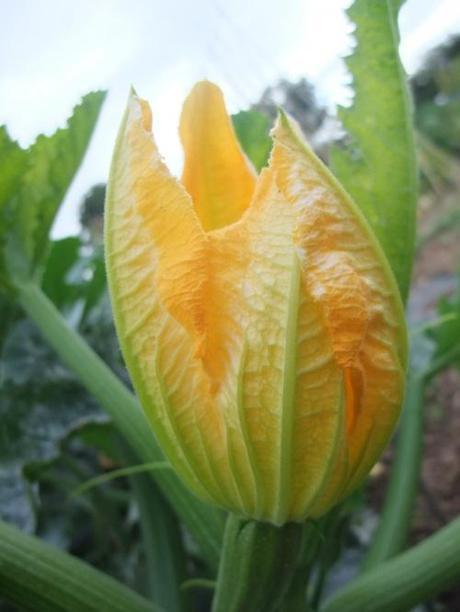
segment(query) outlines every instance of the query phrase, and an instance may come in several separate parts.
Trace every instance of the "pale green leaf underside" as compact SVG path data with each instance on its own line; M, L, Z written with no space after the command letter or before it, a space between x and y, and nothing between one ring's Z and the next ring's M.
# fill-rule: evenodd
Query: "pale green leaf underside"
M407 296L410 279L415 240L415 222L417 187L417 179L411 106L404 72L398 54L397 14L403 0L356 0L347 12L355 27L356 48L346 61L353 79L354 99L351 108L339 108L339 116L351 140L344 149L335 148L332 152L331 159L334 172L362 210L377 236L391 265L404 301Z

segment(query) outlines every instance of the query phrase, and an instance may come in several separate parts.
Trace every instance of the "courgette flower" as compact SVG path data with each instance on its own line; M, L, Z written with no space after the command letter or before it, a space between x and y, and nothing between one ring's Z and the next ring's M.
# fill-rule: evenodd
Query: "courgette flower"
M406 363L406 329L398 289L381 248L356 205L306 143L294 121L281 112L272 131L273 146L268 166L257 176L239 146L219 88L207 81L196 84L184 105L179 128L185 156L182 180L177 180L164 164L153 138L151 113L147 102L131 93L115 148L108 188L106 218L106 261L115 320L122 351L138 397L167 458L188 486L200 497L241 515L278 524L320 516L359 485L379 457L395 426L402 402Z

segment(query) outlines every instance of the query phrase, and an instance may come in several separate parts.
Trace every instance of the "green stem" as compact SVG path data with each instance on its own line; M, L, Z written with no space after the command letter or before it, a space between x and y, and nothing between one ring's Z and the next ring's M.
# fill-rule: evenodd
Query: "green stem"
M456 359L460 358L460 346L456 345L439 357L431 361L430 365L425 371L409 373L405 405L401 421L395 455L395 462L392 470L383 511L377 531L363 565L363 570L366 571L389 559L404 549L410 528L410 523L417 495L422 461L423 433L423 398L425 388L430 379L444 369Z
M134 396L102 360L75 331L69 328L57 309L38 286L32 282L17 286L19 302L25 311L35 323L43 335L70 369L74 371L84 385L98 401L104 410L110 414L117 429L124 437L141 461L147 463L163 461L164 457L158 445L148 422L139 408L138 402ZM195 538L207 560L213 567L217 567L220 551L223 524L221 516L219 512L201 502L188 491L172 471L158 470L151 474L173 507Z
M383 612L407 610L456 584L460 575L460 517L453 522L408 551L370 571L357 579L326 603L320 612Z
M133 484L133 490L139 506L140 522L148 576L148 582L153 601L169 612L180 612L183 608L184 596L180 588L184 579L185 569L185 558L181 538L181 531L177 519L162 497L160 492L146 475L138 475L130 478Z
M300 555L300 560L285 598L283 600L283 610L291 612L307 612L313 609L312 605L308 605L307 589L312 568L320 553L323 536L315 523L308 521L304 524L303 543L303 549Z
M59 550L0 521L0 595L21 609L27 611L45 610L49 612L153 612L161 610L117 581L66 553Z
M130 476L130 481L134 495L138 505L143 548L146 562L148 588L153 601L168 612L182 612L185 600L185 594L181 592L181 585L185 577L185 555L183 547L180 527L176 517L162 496L161 492L148 475L139 473ZM122 451L128 461L133 461L135 458L130 450L121 445Z
M239 518L234 515L229 515L225 532L223 549L212 612L274 612L281 609L284 597L288 594L303 552L303 525L289 523L279 528L270 524Z
M424 378L414 374L409 376L405 403L398 436L395 453L395 459L387 491L384 507L379 525L362 568L367 571L399 553L405 547L409 530L418 488L422 457L423 435L423 399L425 383Z

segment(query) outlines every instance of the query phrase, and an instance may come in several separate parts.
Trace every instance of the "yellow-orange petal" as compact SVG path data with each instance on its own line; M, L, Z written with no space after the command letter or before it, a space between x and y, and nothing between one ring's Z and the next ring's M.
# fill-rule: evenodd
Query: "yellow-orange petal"
M221 90L209 81L202 81L195 85L184 104L180 124L180 133L185 155L182 183L193 200L195 208L205 231L216 229L232 223L238 219L249 205L255 187L255 173L249 162L243 153L237 139L229 116L226 110Z
M353 204L299 139L286 119L277 126L271 167L261 172L251 204L235 223L204 232L188 193L161 162L151 131L148 105L133 95L121 129L113 161L107 200L106 231L107 265L117 328L132 381L162 446L181 476L202 497L246 516L281 523L323 513L363 476L386 440L398 412L405 358L404 329L396 288L377 244Z
M231 353L238 367L237 378L229 376L222 397L222 408L231 440L243 440L245 451L237 455L238 475L252 474L255 485L255 497L246 496L245 514L280 524L288 520L302 520L306 515L306 510L327 478L343 434L342 379L340 370L334 362L331 346L317 306L305 290L293 235L295 217L293 209L280 194L270 170L264 170L260 176L256 193L250 208L238 223L212 234L213 252L222 256L218 281L228 294L223 313L228 321L233 321L233 347ZM294 438L301 440L301 451L297 458L292 454ZM252 493L249 488L250 478L246 476L244 492Z
M150 133L148 105L133 95L116 145L107 199L106 232L107 265L118 333L133 383L165 452L188 484L203 497L245 515L281 523L291 518L291 500L298 500L299 512L292 518L304 519L306 506L324 482L336 455L337 441L343 437L342 374L332 358L332 349L317 306L305 290L293 237L294 211L281 196L270 171L263 172L252 206L237 223L207 234L202 230L186 192L164 167ZM303 431L302 452L299 462L292 462L292 433Z
M333 349L335 361L342 371L345 395L347 432L346 451L338 459L334 472L342 471L340 478L332 479L311 510L320 515L333 499L345 495L355 487L367 473L386 444L398 418L402 402L407 354L404 314L395 281L381 249L359 210L326 168L305 143L297 127L282 113L274 131L275 144L272 155L272 163L278 187L295 211L296 223L294 238L300 256L307 289L321 310Z
M208 457L208 447L222 448L223 430L217 407L203 404L201 387L205 384L200 365L195 356L202 342L206 312L201 294L207 277L204 265L205 239L190 198L180 183L173 178L161 159L151 133L151 119L149 105L132 93L119 133L113 158L106 202L105 233L107 271L118 335L133 384L163 448L181 476L202 497L226 504L225 479L217 480L213 469L220 464L218 453L212 464Z

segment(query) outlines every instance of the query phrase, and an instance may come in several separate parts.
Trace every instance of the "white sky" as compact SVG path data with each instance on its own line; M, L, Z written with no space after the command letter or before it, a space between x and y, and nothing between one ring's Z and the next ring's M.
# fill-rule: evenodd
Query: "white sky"
M224 91L230 111L235 112L256 101L265 87L283 76L294 79L305 75L316 87L319 98L330 107L348 100L347 75L340 59L350 48L350 26L343 12L349 0L181 0L0 0L2 35L0 42L0 124L6 123L12 136L24 146L28 146L39 132L51 133L64 122L81 96L93 89L108 89L109 94L87 156L69 192L53 231L56 237L77 232L77 207L82 196L94 183L106 180L113 144L130 85L134 85L139 94L149 100L153 108L155 134L161 150L174 172L180 173L181 155L177 133L177 125L182 101L194 82L205 77L217 82ZM425 52L451 34L460 32L460 3L456 0L408 0L401 13L402 55L406 69L410 74L418 66Z

